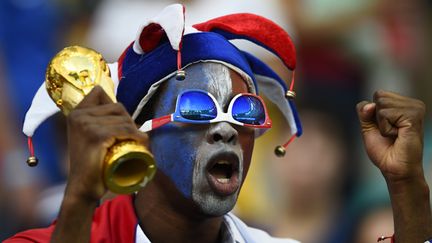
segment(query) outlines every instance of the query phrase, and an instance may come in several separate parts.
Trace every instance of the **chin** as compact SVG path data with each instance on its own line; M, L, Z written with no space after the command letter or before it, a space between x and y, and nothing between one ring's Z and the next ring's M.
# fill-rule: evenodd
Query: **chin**
M200 153L194 167L192 186L192 200L200 210L202 214L215 217L224 215L233 209L237 201L243 178L243 157L241 153L230 152L219 150L218 152L212 153Z
M225 215L233 209L236 203L238 197L238 193L229 196L207 195L203 195L199 193L192 193L192 199L201 211L202 214L209 216L216 217Z

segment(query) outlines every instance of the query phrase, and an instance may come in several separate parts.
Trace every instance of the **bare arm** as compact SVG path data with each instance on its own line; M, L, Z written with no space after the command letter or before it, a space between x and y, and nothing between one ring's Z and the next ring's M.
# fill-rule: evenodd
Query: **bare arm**
M95 209L99 201L106 192L102 179L103 159L108 149L118 140L132 139L137 141L146 145L147 141L146 135L139 132L131 118L125 109L121 104L114 104L106 94L100 87L95 87L93 91L84 99L68 117L68 140L70 163L70 170L64 199L62 203L58 220L50 242L89 242L90 240L92 217Z
M75 197L65 194L65 198L63 200L57 224L56 225L55 230L51 238L51 242L90 242L90 232L92 220L93 213L97 205L97 201L91 201L85 200L81 198Z
M379 91L375 93L373 103L365 102L359 103L357 107L365 148L371 160L381 171L386 180L390 195L394 217L395 239L397 243L423 242L432 238L432 219L429 195L429 188L425 180L422 164L423 144L423 124L425 112L425 104L418 100L406 97L390 92Z

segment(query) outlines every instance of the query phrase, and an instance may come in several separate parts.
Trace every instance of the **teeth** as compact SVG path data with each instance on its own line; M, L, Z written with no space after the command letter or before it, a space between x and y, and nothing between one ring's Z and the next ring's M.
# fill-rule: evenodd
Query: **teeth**
M220 183L225 183L223 184L229 183L229 179L227 178L217 178L217 181Z
M217 164L223 165L227 165L232 164L228 161L218 161Z

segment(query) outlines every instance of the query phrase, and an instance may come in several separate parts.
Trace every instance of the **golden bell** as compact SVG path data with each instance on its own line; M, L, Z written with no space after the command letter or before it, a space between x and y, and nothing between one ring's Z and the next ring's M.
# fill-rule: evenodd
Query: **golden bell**
M46 73L46 85L49 95L66 116L68 115L96 85L101 86L110 98L116 103L116 99L114 89L114 83L111 78L109 68L102 55L93 50L78 46L71 46L63 49L52 59L48 66ZM103 179L106 186L109 190L115 193L127 194L137 191L153 178L156 170L155 162L153 157L146 147L132 140L126 140L114 144L108 151L104 159Z
M295 99L296 97L296 93L294 91L290 90L288 90L285 95L287 97L285 98L291 99Z
M27 159L26 163L27 161L28 166L33 167L37 166L38 164L38 160L35 156L31 156Z
M280 145L276 147L274 151L275 155L278 157L284 157L286 153L286 149L282 146Z
M177 70L176 75L176 80L181 81L185 80L186 76L186 72L183 70Z

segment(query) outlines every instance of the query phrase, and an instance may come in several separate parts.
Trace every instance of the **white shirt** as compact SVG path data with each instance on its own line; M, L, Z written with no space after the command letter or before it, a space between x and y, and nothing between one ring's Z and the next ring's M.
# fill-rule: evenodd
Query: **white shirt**
M249 227L232 213L229 213L224 216L224 222L230 235L230 242L237 243L301 243L298 241L290 239L276 238L272 237L264 231L255 228ZM136 243L151 243L151 242L144 233L139 224L137 224L136 233Z

